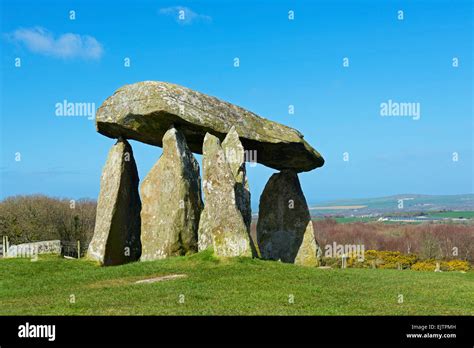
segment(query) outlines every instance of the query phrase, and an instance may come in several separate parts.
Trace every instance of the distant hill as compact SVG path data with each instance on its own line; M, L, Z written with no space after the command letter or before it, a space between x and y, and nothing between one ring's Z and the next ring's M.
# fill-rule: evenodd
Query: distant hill
M474 194L450 195L431 195L409 194L400 194L398 195L374 198L354 199L348 199L323 202L310 206L311 215L316 216L333 215L354 216L393 212L427 212L448 210L465 211L470 211L474 210Z

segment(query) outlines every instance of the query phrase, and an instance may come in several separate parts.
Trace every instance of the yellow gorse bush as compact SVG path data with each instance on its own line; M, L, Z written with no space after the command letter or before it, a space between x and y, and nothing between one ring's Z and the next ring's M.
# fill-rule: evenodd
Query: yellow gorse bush
M420 271L434 271L436 268L436 264L439 263L441 271L468 271L471 267L470 262L461 260L439 261L433 259L423 260L419 260L419 257L415 254L403 254L398 251L386 251L369 250L365 251L363 260L356 257L349 257L347 260L347 268L369 268L392 269L410 269ZM323 258L323 265L334 267L341 267L341 258L336 258L327 257Z
M436 268L436 264L439 263L441 271L468 271L471 267L469 262L461 260L439 261L432 259L416 262L411 268L411 269L419 271L434 271Z

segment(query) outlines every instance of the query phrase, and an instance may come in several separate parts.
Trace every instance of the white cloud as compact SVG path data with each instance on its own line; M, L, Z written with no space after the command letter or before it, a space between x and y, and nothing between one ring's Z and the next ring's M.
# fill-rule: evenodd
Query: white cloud
M176 22L183 24L190 24L194 22L208 22L212 21L212 17L207 15L199 14L193 11L189 8L181 6L176 6L172 7L162 8L159 10L160 14L170 16L175 18Z
M41 27L33 28L21 28L16 30L12 33L8 34L8 38L13 41L24 46L32 52L48 56L64 58L99 59L103 53L103 46L94 37L87 35L82 35L71 33L65 33L55 38L52 33Z

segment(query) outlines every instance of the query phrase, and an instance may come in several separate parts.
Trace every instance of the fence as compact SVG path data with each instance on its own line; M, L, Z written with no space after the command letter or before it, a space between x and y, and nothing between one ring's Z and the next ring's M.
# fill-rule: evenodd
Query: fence
M61 254L61 242L58 240L44 241L28 243L24 243L16 245L9 245L8 237L5 244L6 246L5 253L4 253L6 257L34 257L39 254L51 253L54 254Z
M26 243L15 245L9 245L8 237L4 236L2 245L0 243L0 257L7 257L34 258L41 254L57 254L67 258L79 258L84 257L87 250L88 245L80 242L81 241L64 241L56 240Z
M61 244L61 254L63 257L70 258L80 258L84 257L87 251L87 246L89 245L86 245L78 240L79 241L62 241Z

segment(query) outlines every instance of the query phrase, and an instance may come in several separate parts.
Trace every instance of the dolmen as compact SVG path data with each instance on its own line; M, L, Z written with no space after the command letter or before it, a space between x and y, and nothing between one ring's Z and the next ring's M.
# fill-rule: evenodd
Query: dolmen
M96 129L101 134L117 140L110 151L102 173L94 234L88 250L88 257L105 265L116 265L134 261L145 261L189 254L208 249L223 257L246 256L310 266L318 265L318 245L315 238L308 206L300 185L298 174L323 166L324 158L305 141L302 134L294 129L266 119L240 107L182 86L164 82L146 81L124 86L119 89L100 106L96 114ZM246 162L256 162L277 170L268 181L260 198L256 236L251 236L250 229L252 219L249 184L246 171ZM127 138L163 148L162 154L139 187L138 173L131 146ZM202 180L199 164L192 153L202 154Z

